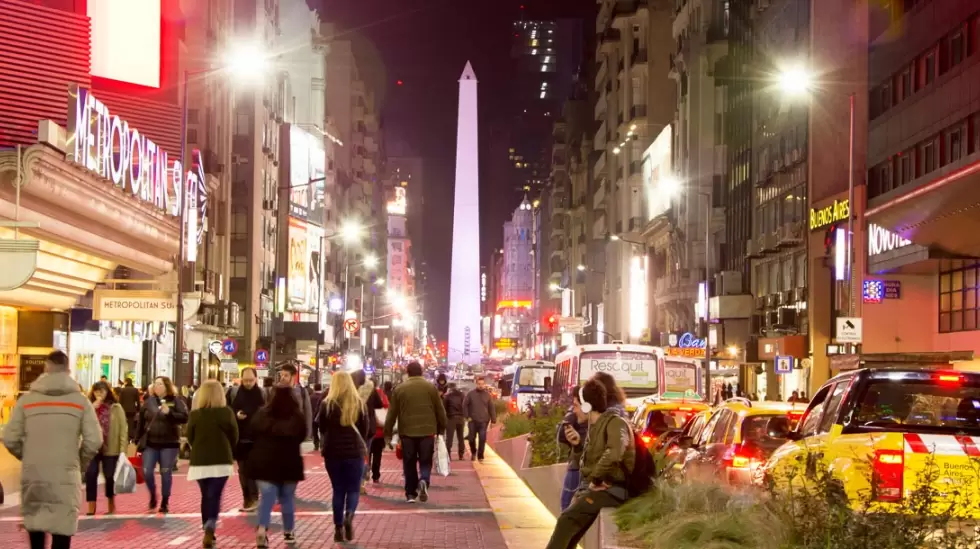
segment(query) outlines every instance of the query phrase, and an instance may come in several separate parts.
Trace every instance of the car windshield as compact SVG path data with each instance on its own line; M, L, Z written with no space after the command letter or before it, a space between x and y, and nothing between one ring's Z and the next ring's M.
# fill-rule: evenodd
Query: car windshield
M656 435L660 435L670 430L678 430L682 428L693 413L692 412L676 410L654 410L648 414L645 431L650 434Z
M748 445L751 445L761 450L767 455L787 441L785 439L770 437L768 433L768 424L771 418L784 416L786 414L779 414L775 413L770 415L756 415L745 418L742 423L741 431L742 441Z
M916 379L912 380L871 379L856 404L852 417L848 425L849 429L887 430L905 432L933 432L964 433L980 436L980 383L973 380L947 383L939 380Z

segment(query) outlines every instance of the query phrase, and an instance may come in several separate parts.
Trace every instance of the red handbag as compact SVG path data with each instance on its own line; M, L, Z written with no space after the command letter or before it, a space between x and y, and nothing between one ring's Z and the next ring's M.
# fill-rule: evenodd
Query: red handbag
M144 484L145 480L143 470L143 463L141 454L137 454L128 458L130 462L133 466L136 472L136 484Z
M403 458L402 444L400 442L396 445L395 450L395 455L397 459L402 460Z

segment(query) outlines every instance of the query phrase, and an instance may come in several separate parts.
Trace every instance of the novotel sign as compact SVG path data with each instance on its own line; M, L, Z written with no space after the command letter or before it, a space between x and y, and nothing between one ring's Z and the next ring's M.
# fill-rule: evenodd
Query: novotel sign
M166 151L118 116L111 114L107 106L99 100L86 88L73 84L69 90L68 113L68 157L74 162L110 181L118 188L172 216L179 216L183 195L187 196L186 236L195 235L199 245L206 229L207 194L202 155L199 150L192 151L193 165L185 171L179 159L169 163ZM196 261L197 246L187 246L187 261Z
M875 224L869 224L868 229L868 256L875 256L911 245L911 241Z

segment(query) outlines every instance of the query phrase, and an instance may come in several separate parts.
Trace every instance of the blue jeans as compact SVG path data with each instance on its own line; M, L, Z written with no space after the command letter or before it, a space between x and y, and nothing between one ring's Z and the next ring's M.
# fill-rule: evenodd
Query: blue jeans
M339 527L343 525L344 518L348 515L353 517L358 505L362 478L365 462L363 458L350 458L348 459L331 459L325 460L325 467L331 482L332 490L332 505L334 524Z
M581 478L580 470L568 468L566 472L564 479L560 501L560 508L562 512L570 505L573 497L578 489Z
M178 448L158 448L146 447L142 454L143 466L143 471L147 488L149 491L152 499L156 500L156 483L154 475L154 471L159 463L161 482L161 495L164 502L168 500L171 494L173 478L173 469L176 464L179 450Z
M100 466L105 480L105 495L107 499L114 499L114 475L117 463L121 456L107 456L99 453L90 462L85 472L86 496L86 501L90 503L95 503L97 499L98 485L97 485Z
M214 477L212 478L199 479L198 482L201 492L201 512L202 522L204 529L215 529L220 510L222 493L228 477Z
M258 521L258 526L265 529L269 527L271 520L271 511L278 498L281 508L284 532L292 532L295 525L295 494L297 486L297 482L273 483L259 480L257 484L259 492Z

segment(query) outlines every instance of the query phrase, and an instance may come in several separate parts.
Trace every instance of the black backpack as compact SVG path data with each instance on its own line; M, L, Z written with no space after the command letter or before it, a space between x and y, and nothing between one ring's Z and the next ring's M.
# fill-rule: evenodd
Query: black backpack
M656 472L654 460L649 450L643 442L639 432L633 429L633 435L635 454L635 461L633 469L627 472L626 479L626 487L630 498L641 496L651 489Z

